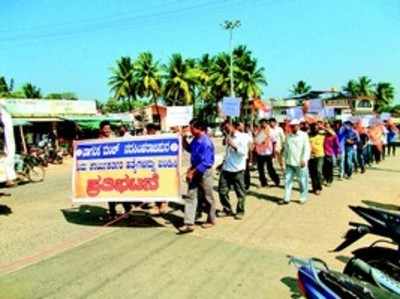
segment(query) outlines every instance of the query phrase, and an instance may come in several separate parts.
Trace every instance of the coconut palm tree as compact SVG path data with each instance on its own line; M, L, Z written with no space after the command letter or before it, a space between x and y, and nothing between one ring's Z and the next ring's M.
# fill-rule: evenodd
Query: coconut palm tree
M376 85L375 96L376 97L375 108L376 111L381 112L382 110L390 105L394 99L395 94L395 90L391 83L385 82L381 82Z
M4 76L0 76L0 96L6 96L11 93L13 89L14 81L13 79L10 79L10 81L8 84Z
M354 80L349 80L347 83L347 85L343 87L343 90L349 94L350 96L354 98L358 96L360 92L359 93L359 88L358 83Z
M358 81L357 84L358 88L359 96L373 96L374 92L373 87L372 80L370 79L366 76L361 76Z
M220 101L224 96L228 96L230 93L230 58L229 54L223 52L223 53L218 54L215 58L210 70L210 77L209 79L211 87L211 93L215 96L215 100Z
M290 91L292 94L293 95L299 95L304 94L308 92L313 88L305 82L306 81L301 80L297 82L297 83L293 85Z
M198 82L205 79L205 75L196 65L195 61L189 60L184 60L180 54L173 54L170 59L169 64L164 66L165 74L165 83L163 93L165 102L170 105L189 105L194 103L195 99L195 89Z
M142 52L138 57L134 64L134 82L136 94L140 97L150 99L156 106L158 116L161 117L158 109L158 100L161 94L162 87L160 67L159 62L154 60L153 55L149 52Z
M235 93L242 98L242 117L247 118L248 106L249 99L262 96L262 87L268 85L264 74L265 70L263 67L259 67L256 59L252 57L252 53L244 46L238 46L234 51L234 67L235 89Z
M117 62L117 66L112 69L112 75L109 80L109 84L111 88L111 92L115 95L113 97L117 100L122 100L128 102L128 106L132 109L132 100L134 100L136 96L135 84L134 79L134 65L130 57L121 57Z
M30 83L26 83L26 84L22 86L22 91L25 97L26 98L31 99L42 98L41 90L37 87L33 85Z

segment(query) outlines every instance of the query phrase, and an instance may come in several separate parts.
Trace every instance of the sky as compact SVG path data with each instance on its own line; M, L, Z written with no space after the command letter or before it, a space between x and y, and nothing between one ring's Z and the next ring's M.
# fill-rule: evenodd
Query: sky
M365 75L375 82L391 82L396 90L396 100L400 104L400 0L390 0L200 0L92 0L88 1L68 0L0 0L0 75L14 79L17 88L27 81L41 88L44 93L70 91L74 92L82 99L96 99L104 101L111 96L107 82L116 60L123 56L137 57L140 52L149 51L162 63L167 63L171 54L179 52L185 57L199 57L205 53L215 54L229 49L229 35L221 26L224 20L240 20L242 24L234 33L234 45L244 44L252 51L260 66L264 67L268 85L264 89L264 98L279 98L288 97L291 86L299 80L304 80L315 89L341 88L350 79Z

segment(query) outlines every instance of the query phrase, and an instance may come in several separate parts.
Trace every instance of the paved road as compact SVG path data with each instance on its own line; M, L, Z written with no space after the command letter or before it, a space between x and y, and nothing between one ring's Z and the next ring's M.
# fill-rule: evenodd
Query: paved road
M100 218L106 210L102 207L90 207L72 208L70 200L70 164L50 168L44 183L26 185L3 192L10 192L11 196L0 198L2 214L11 208L10 215L0 215L0 298L216 298L298 298L295 283L295 272L287 263L286 255L317 256L326 260L333 268L341 269L343 265L341 256L349 256L352 247L339 255L327 252L338 244L350 220L359 220L347 207L348 204L358 204L365 200L369 204L382 205L396 209L400 198L398 183L400 178L400 158L385 161L362 176L357 174L351 181L336 182L319 197L311 196L309 204L302 206L295 203L284 207L276 205L276 200L282 197L283 190L279 188L261 189L253 186L248 196L246 217L242 222L231 219L220 220L217 227L211 230L198 229L192 236L177 236L175 226L180 222L181 212L175 211L165 218L151 217L148 213L136 212L134 216L111 227L103 227L105 221ZM356 245L368 244L374 238L367 238Z

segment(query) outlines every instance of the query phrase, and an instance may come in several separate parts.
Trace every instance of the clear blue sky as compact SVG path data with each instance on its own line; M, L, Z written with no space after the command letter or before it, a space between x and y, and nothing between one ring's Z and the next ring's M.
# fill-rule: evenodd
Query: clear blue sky
M314 89L340 88L350 79L366 74L375 81L389 81L395 85L397 102L400 96L400 0L337 0L333 1L307 0L160 0L135 1L129 0L92 0L88 1L68 0L11 0L1 0L0 23L0 75L15 79L17 87L28 81L40 87L44 93L67 91L73 91L82 99L95 99L105 100L110 96L107 81L110 74L110 69L118 58L123 55L137 56L138 52L150 50L164 64L173 52L180 52L186 57L197 57L207 52L213 54L228 49L228 36L219 25L226 19L240 19L243 25L234 35L235 44L246 44L258 59L260 66L264 66L269 84L265 89L265 97L286 97L292 84L301 79L306 80Z

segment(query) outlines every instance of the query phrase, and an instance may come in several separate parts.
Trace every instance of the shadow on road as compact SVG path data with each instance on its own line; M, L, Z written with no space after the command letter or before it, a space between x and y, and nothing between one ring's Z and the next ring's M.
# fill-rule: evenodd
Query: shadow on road
M375 171L390 172L396 173L400 173L400 170L394 169L388 169L382 168L372 167L367 170Z
M65 218L68 222L81 225L94 226L102 226L106 224L109 220L107 220L107 209L97 206L83 205L78 208L64 209L61 210ZM164 225L157 222L154 218L152 214L147 211L131 211L127 218L117 222L112 225L114 227L132 227L145 228L164 227ZM169 217L168 221L172 223L177 220L173 216L169 216L163 215L167 218Z
M250 190L250 191L247 192L247 195L255 197L258 199L260 199L270 201L275 203L278 204L278 202L282 200L282 198L270 195L260 193L256 192Z
M400 210L400 206L399 206L392 204L386 204L372 201L364 200L361 202L371 207L379 208L384 209L398 211Z
M12 213L12 209L6 205L4 205L0 204L0 215L3 215L7 216Z
M285 277L281 279L281 282L289 288L291 293L291 298L295 299L299 298L303 298L303 297L298 288L297 281L297 279L292 277Z

